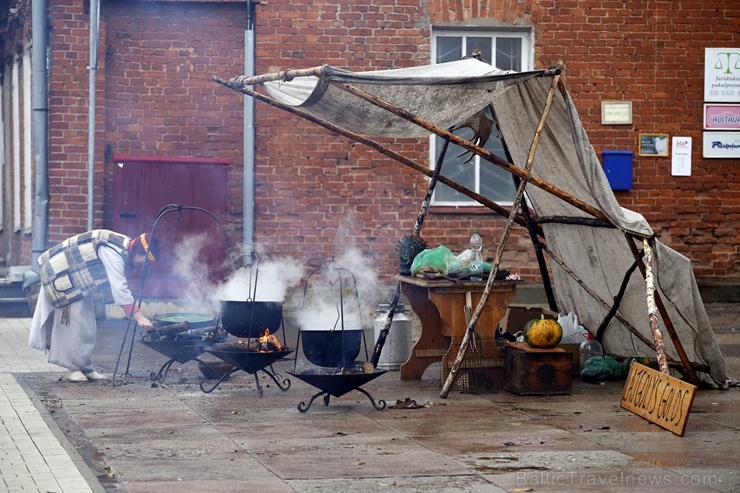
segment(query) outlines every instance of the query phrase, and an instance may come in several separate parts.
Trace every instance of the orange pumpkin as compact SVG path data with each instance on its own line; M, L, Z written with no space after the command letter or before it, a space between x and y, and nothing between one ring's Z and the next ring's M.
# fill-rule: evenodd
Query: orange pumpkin
M528 322L525 326L523 333L524 341L534 348L551 348L557 346L561 341L563 334L562 328L556 320L548 319L535 319Z

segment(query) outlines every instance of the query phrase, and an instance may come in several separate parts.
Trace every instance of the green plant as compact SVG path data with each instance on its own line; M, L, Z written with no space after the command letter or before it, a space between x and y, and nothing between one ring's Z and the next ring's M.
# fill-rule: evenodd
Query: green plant
M401 261L409 265L413 262L414 259L419 253L428 248L427 242L419 235L412 235L406 234L396 243L395 248L399 255Z

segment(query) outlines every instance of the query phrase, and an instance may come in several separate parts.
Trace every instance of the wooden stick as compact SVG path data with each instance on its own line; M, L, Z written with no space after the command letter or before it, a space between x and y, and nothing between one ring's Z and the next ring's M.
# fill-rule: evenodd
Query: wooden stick
M567 224L576 225L582 225L590 227L615 228L613 224L594 218L575 217L557 216L538 216L535 221L538 225L549 223Z
M543 131L560 77L560 75L556 75L553 79L539 124L533 137L525 167L525 172L517 191L512 207L512 211L504 231L503 237L498 246L494 262L485 287L478 304L470 318L457 355L453 362L439 397L446 398L457 376L458 371L465 357L469 345L475 331L477 322L490 295L497 271L500 265L513 224L516 210L518 210L527 184L531 174L535 153Z
M235 88L238 86L250 86L266 82L277 81L289 81L297 77L312 76L321 77L325 66L312 67L314 68L281 71L276 73L270 73L262 75L249 77L245 76L239 76L231 79L227 82Z
M521 206L522 214L526 221L526 227L533 245L547 299L550 310L554 312L559 312L551 281L550 276L543 253L544 242L540 241L540 236L544 237L532 216L526 201L522 201ZM515 186L519 187L520 181L519 177L512 176Z
M405 110L388 103L377 97L348 84L332 82L336 86L371 103L413 123L473 153L513 174L550 193L579 209L599 219L611 223L603 212L544 180L529 174L526 169L522 169L497 156L491 152L468 141L447 130L440 127ZM552 79L559 80L559 74ZM552 101L552 95L547 97Z
M438 157L433 175L429 182L425 196L415 223L413 231L414 235L421 235L421 230L430 205L432 196L440 175L442 166L450 142L445 141ZM400 281L398 281L389 308L385 315L384 323L379 333L375 344L371 361L373 368L377 368L378 363L393 320L400 296L401 292L401 286Z
M657 314L658 310L655 301L655 289L652 265L652 250L647 239L643 239L643 247L645 254L645 264L646 272L645 277L647 288L647 296L646 296L649 320L655 344L658 365L661 372L666 374L670 374L666 360L665 349L662 334L659 327Z
M665 326L668 331L674 346L678 354L680 360L684 365L689 376L690 383L698 387L699 381L688 357L679 338L674 326L663 303L659 293L655 292L655 301ZM634 257L638 262L643 278L646 274L646 269L641 255L636 246L632 235L625 233L625 237L632 252Z
M338 134L365 145L428 177L433 177L434 172L428 166L420 164L392 150L373 140L324 120L298 108L287 105L267 96L248 88L214 76L212 80L224 86L252 97L255 99L305 119ZM444 176L439 176L438 181L481 204L502 216L507 218L510 214L510 210L506 208ZM518 214L515 222L520 225L524 226L526 221Z

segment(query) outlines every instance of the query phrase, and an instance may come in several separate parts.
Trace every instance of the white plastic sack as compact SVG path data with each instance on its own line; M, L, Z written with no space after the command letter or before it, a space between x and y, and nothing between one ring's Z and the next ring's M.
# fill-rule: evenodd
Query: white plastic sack
M571 311L567 315L560 313L557 320L563 330L563 335L560 344L579 344L587 339L588 331L583 326L578 324L578 319L576 314Z

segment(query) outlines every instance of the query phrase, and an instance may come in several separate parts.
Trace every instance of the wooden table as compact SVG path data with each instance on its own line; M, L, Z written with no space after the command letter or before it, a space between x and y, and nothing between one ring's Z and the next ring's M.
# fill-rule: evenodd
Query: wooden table
M412 349L410 358L400 367L400 378L405 380L420 379L429 365L441 361L445 354L452 349L456 355L459 348L449 347L452 341L461 342L467 328L465 309L468 293L470 293L473 311L477 306L486 285L486 281L468 281L430 280L407 276L396 276L396 280L401 283L401 291L407 297L414 312L421 322L421 336ZM495 282L476 326L476 332L483 338L493 339L499 322L503 317L508 305L516 295L516 280Z

